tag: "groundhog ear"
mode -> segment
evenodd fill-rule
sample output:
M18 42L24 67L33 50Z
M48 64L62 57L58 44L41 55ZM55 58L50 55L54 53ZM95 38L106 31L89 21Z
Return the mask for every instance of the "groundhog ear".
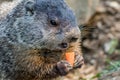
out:
M25 3L25 7L27 14L32 15L34 14L34 2L30 1L29 1Z

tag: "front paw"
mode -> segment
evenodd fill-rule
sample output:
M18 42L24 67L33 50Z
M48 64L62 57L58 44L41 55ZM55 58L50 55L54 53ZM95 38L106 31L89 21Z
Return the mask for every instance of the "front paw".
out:
M80 67L84 64L84 60L82 56L76 52L75 53L75 59L73 68L75 69L78 68L82 68Z
M72 68L71 64L67 61L63 60L57 63L57 68L60 75L63 76L67 74Z

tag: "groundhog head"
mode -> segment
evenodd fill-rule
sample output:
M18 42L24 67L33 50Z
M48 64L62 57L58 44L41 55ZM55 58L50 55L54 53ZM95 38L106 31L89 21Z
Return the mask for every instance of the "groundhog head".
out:
M23 7L24 7L23 11L25 12L24 15L18 17L16 18L14 23L13 26L15 32L14 36L16 33L18 43L24 44L39 49L60 50L64 50L68 48L73 46L75 44L73 43L79 42L80 38L80 31L77 25L77 24L74 13L72 11L66 4L64 1L65 0L32 0L30 1L26 0L26 2ZM16 14L15 12L14 14ZM18 14L20 15L20 13Z

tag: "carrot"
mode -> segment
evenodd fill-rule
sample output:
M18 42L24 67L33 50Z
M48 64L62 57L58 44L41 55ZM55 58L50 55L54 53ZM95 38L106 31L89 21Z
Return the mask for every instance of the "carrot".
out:
M73 67L74 61L74 52L67 52L65 53L66 59Z

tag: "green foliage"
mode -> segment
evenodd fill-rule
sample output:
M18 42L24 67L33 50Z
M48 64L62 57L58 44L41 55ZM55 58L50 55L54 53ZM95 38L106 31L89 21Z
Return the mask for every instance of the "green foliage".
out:
M97 74L90 79L90 80L94 80L93 79L101 77L101 73L99 73Z
M82 80L88 80L86 79L79 79Z
M110 64L106 69L101 72L102 75L113 72L119 70L120 70L120 61L110 61L109 64Z
M112 40L105 45L106 49L106 52L109 54L113 54L111 53L115 52L116 48L118 45L119 41L116 39L114 39Z

